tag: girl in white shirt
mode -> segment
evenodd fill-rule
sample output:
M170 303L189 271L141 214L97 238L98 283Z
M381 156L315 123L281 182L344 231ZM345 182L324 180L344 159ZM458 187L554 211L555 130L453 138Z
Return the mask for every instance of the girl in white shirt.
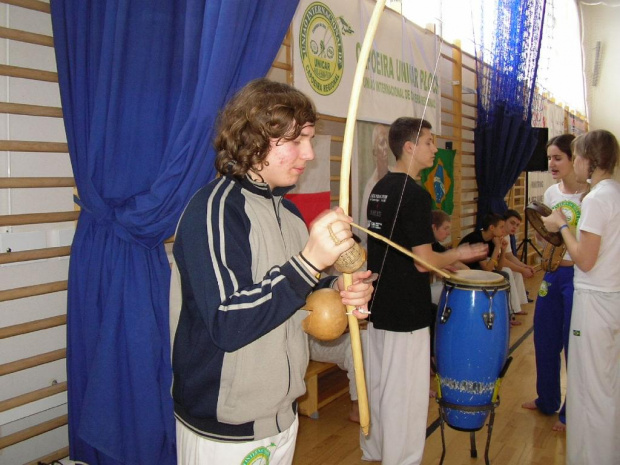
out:
M563 215L558 210L543 220L549 231L560 231L575 265L573 310L571 323L567 394L570 407L567 419L567 465L583 464L618 465L620 461L620 184L612 178L620 153L617 139L609 131L597 130L580 136L573 142L574 170L579 180L590 180L591 189L584 199L576 237L572 234Z
M555 271L546 271L537 295L534 317L534 341L536 361L536 385L537 399L521 404L523 408L539 411L547 415L552 415L559 410L558 418L552 429L558 431L566 431L566 402L562 403L561 388L561 358L563 350L566 363L568 362L570 323L573 306L574 282L574 264L568 251ZM573 153L570 145L576 137L571 134L564 134L550 139L547 146L548 169L556 183L550 186L544 193L544 204L554 210L558 210L562 212L569 227L575 231L580 217L582 196L587 189L587 182L577 180L573 167Z

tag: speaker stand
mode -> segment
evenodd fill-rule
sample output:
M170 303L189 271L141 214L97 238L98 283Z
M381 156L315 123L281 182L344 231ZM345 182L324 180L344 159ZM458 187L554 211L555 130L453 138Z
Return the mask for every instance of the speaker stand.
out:
M529 222L526 214L525 221L524 234L524 238L520 244L519 244L515 253L518 255L519 250L521 250L520 260L527 265L528 249L528 244L533 248L540 258L544 257L541 251L540 251L529 237ZM529 205L529 172L525 171L525 198Z

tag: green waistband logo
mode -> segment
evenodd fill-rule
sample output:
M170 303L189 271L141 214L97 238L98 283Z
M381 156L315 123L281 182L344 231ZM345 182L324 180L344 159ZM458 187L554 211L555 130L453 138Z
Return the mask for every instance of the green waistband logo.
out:
M318 2L313 2L307 8L302 16L299 34L299 50L306 77L312 88L321 95L330 95L337 89L342 79L344 67L344 57L342 37L338 20L343 24L345 34L354 32L342 17L336 18L332 12L325 4Z
M550 284L543 280L539 289L538 295L541 297L545 297L548 293Z
M261 446L257 448L252 451L242 460L241 465L269 465L269 460L271 453L270 448L275 449L275 445L273 442L270 446L266 447Z

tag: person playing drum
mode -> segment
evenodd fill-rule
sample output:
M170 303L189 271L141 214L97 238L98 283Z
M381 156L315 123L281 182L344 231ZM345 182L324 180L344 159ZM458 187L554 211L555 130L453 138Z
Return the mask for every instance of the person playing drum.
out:
M553 425L553 430L566 431L566 403L562 404L560 379L561 365L561 353L564 348L564 356L568 361L568 340L573 298L573 279L574 269L571 254L567 252L556 271L547 271L543 278L536 301L534 319L534 338L537 378L536 388L538 397L534 400L523 403L522 408L538 410L547 415L552 415L560 409L558 421ZM571 142L575 139L572 134L564 134L550 139L547 145L547 155L550 173L558 183L549 187L544 194L544 203L552 209L562 211L567 219L567 224L574 229L579 219L581 210L581 199L588 186L585 182L577 179L572 164Z
M510 300L511 326L523 324L513 316L522 312L521 306L522 302L516 290L516 284L514 279L514 275L510 269L506 270L506 258L509 241L505 237L505 221L503 216L495 213L487 213L482 220L482 228L471 232L462 238L460 244L469 243L482 242L488 245L488 255L485 259L469 264L470 268L472 269L498 273L505 277L510 283Z
M494 213L489 213L483 217L481 228L473 231L468 234L461 239L460 244L475 243L485 243L488 247L488 255L477 262L470 263L469 266L472 269L494 272L500 269L503 263L502 257L505 252L507 245L503 239L505 232L505 223L504 219L501 215Z
M524 283L524 279L531 278L534 274L535 270L533 266L527 264L519 260L516 254L517 250L513 243L516 243L515 235L522 221L520 213L513 209L509 209L504 213L507 248L504 257L504 266L503 270L509 269L513 272L514 278L516 284L515 289L522 305L532 301L528 299ZM521 312L522 315L527 315L527 312Z
M573 310L570 328L570 355L568 366L567 402L569 406L567 440L567 465L614 465L620 463L620 209L620 183L611 178L620 158L620 148L614 135L604 130L595 130L578 137L571 145L575 154L574 167L577 181L582 183L590 179L590 192L584 197L576 238L568 225L569 218L558 210L543 220L548 230L560 232L575 265Z
M441 244L451 235L451 218L447 213L441 210L432 210L432 228L435 241L432 245L432 249L434 252L441 253L445 252L451 248ZM468 270L469 266L462 262L457 260L444 268L445 269L452 272L459 270Z
M441 210L433 210L431 213L432 224L431 225L435 241L432 245L433 252L442 253L448 251L450 247L447 247L442 244L451 234L451 220L450 215ZM432 301L435 306L439 303L440 294L443 288L443 283L440 276L436 275L431 277L432 281L431 285ZM458 270L468 270L469 266L458 260L448 265L443 269L453 273ZM431 325L431 337L433 330L433 325ZM433 313L433 320L435 315Z
M427 270L413 262L410 257L370 236L368 242L368 267L380 274L372 301L365 360L365 368L368 384L372 426L368 437L360 436L364 461L381 461L386 465L421 463L426 436L426 423L428 408L428 375L430 368L430 345L431 293ZM369 230L388 238L412 251L426 262L440 269L457 260L467 260L486 255L486 246L479 244L467 244L440 254L433 252L431 245L434 241L431 225L432 197L416 182L422 169L432 167L437 149L433 141L430 123L422 119L402 117L392 123L389 132L389 144L396 161L394 169L386 174L374 187L368 201Z

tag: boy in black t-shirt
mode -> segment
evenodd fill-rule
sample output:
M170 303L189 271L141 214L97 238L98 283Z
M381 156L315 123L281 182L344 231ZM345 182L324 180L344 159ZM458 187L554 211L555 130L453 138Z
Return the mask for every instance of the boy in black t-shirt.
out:
M506 267L507 259L507 252L508 240L504 238L505 234L505 221L503 216L493 213L489 213L483 218L482 229L473 231L461 239L460 244L483 242L488 245L488 256L476 263L470 263L469 265L472 269L476 269L498 273L505 277L507 281L512 282L508 271L502 271L502 268ZM521 310L521 304L511 282L510 300L511 326L517 326L523 324L516 320L514 315Z
M499 271L504 265L504 253L507 246L507 242L503 240L505 233L504 225L505 221L501 215L493 213L489 213L482 219L482 229L473 231L461 239L460 244L484 242L488 247L488 256L477 262L473 262L469 264L470 268L487 271Z
M382 461L386 464L421 463L425 439L428 404L428 380L430 353L429 327L431 318L431 295L428 271L413 262L411 258L373 238L368 239L368 269L380 270L380 276L372 302L365 361L371 411L371 431L368 437L360 436L364 461ZM368 206L369 229L411 250L421 258L437 268L442 268L451 263L486 256L486 246L468 244L440 254L433 251L430 245L435 241L431 225L431 197L417 182L420 170L433 166L436 150L430 125L426 120L404 117L398 119L390 126L389 145L396 158L395 168L376 184L370 196Z

